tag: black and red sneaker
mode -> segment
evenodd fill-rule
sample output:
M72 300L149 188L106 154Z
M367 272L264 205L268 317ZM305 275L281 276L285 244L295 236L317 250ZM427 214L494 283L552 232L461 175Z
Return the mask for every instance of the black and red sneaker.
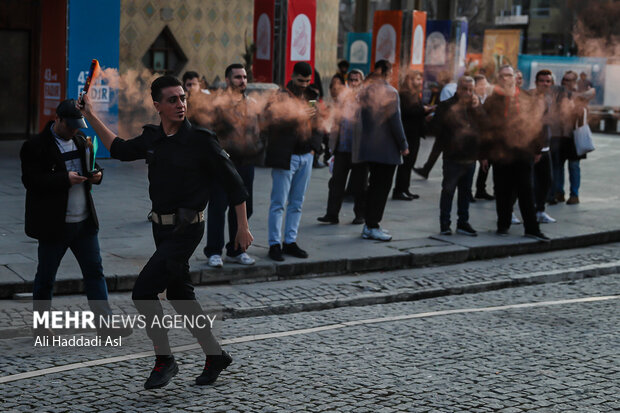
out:
M196 385L208 385L214 383L217 379L220 373L229 366L232 362L232 358L227 352L222 350L222 354L218 356L208 355L206 357L205 366L203 371L201 375L196 378Z
M156 363L149 377L144 385L144 389L157 389L166 386L170 381L178 372L178 366L173 356L164 356L158 355L156 358Z

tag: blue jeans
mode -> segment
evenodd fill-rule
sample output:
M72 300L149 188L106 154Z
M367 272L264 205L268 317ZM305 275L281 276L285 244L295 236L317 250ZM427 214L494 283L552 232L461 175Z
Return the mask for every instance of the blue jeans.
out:
M268 220L268 241L270 246L281 243L282 221L285 205L286 207L286 224L284 234L284 241L286 244L296 242L304 198L310 179L312 170L313 156L310 152L303 155L292 155L289 170L272 168L272 186L271 197Z
M204 250L205 255L209 257L213 255L221 255L225 240L225 230L224 232L226 211L228 208L228 223L229 241L226 245L227 255L231 257L240 255L242 251L234 247L237 230L237 219L235 209L233 205L229 205L228 195L220 183L214 181L211 186L210 199L208 204L207 227L207 244ZM252 194L255 169L253 165L237 166L237 170L243 181L245 187L249 194L246 204L247 219L251 217L253 210Z
M59 265L67 250L71 249L80 267L84 281L84 289L88 299L91 310L96 314L111 314L111 310L107 301L108 297L107 285L105 280L97 235L98 231L91 219L89 218L79 223L66 223L62 237L55 241L39 241L38 250L38 265L33 287L33 307L35 311L46 311L50 309L55 279Z
M451 213L454 194L458 187L457 207L458 223L467 223L469 219L469 197L475 169L475 162L466 163L462 163L444 159L443 162L443 172L442 189L440 197L440 224L442 228L450 227L451 221Z
M579 196L580 180L580 160L568 160L568 167L570 187L570 196ZM559 162L558 166L554 172L554 193L559 193L564 194L565 175L564 164L565 160L564 159Z

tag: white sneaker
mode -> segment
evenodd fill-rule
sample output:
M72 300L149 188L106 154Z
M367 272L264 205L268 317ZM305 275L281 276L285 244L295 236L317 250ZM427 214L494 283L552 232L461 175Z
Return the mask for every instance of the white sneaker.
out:
M537 212L537 221L540 223L553 223L557 222L557 220L549 216L546 212L542 211L543 212Z
M515 225L517 224L521 224L521 222L517 217L515 213L514 212L512 213L511 224Z
M219 268L223 267L223 263L222 258L220 255L212 255L211 257L210 255L208 262L208 266L213 267Z
M368 228L365 224L362 234L362 238L366 239L370 239L382 241L390 241L392 238L392 236L384 232L379 228Z
M255 259L251 258L248 254L244 252L237 256L232 257L227 255L225 256L225 260L228 262L236 263L244 265L252 265L255 263Z

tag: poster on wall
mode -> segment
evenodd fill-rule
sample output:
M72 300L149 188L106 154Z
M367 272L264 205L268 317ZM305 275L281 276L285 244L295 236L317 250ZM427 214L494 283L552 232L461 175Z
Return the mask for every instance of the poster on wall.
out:
M285 76L285 84L291 80L294 65L298 62L302 61L307 62L314 68L315 58L316 7L316 0L289 0L288 4L286 53ZM314 72L312 75L312 81L314 81Z
M400 63L401 47L402 25L402 10L383 10L381 11L376 11L374 15L373 26L372 51L371 70L374 70L375 63L380 60L388 60L392 65L392 76L390 83L397 88Z
M496 30L485 30L484 34L482 60L482 66L486 72L486 76L490 79L494 78L495 74L500 66L507 64L517 68L520 46L521 30L517 29L500 29Z
M413 11L413 20L411 54L410 68L422 72L424 71L424 58L425 44L426 30L427 12L417 11Z
M120 0L101 2L86 2L74 0L69 0L69 24L67 94L67 98L78 98L84 87L92 59L97 59L101 66L102 71L109 69L119 70L120 5ZM118 90L110 87L107 81L99 77L91 86L88 93L95 108L104 120L114 131L118 131ZM92 140L96 147L96 156L102 158L109 157L109 153L97 138ZM96 137L95 132L91 127L83 131L92 138ZM94 20L91 16L98 16Z
M430 86L433 83L438 83L445 84L453 79L453 68L451 65L451 61L449 49L450 39L452 27L452 21L448 20L428 20L426 28L426 39L424 69L424 84L423 99L427 102L430 98L431 93Z
M259 82L273 82L273 49L274 27L275 0L255 0L254 5L254 43L256 47L253 66L253 71L254 81Z
M354 69L358 69L362 71L366 77L370 71L371 61L372 33L363 32L359 33L349 32L347 35L347 44L345 58L349 61L350 65L349 70Z
M39 91L39 130L42 130L46 123L55 118L55 110L58 105L66 97L66 63L64 51L66 47L66 0L50 0L41 3L41 31L42 35L40 40L41 44L40 66L39 73L40 82Z

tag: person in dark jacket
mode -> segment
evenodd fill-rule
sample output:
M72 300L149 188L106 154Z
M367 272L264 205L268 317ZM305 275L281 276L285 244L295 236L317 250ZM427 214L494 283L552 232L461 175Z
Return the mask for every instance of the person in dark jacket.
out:
M138 276L132 292L132 300L145 321L147 334L153 343L156 356L155 366L144 385L145 390L165 387L178 372L178 366L172 354L166 328L162 327L163 311L158 295L166 291L166 297L178 313L195 321L206 315L196 299L189 272L189 260L202 238L204 231L203 211L209 200L209 182L216 176L223 184L231 203L235 208L238 228L234 246L246 251L253 239L247 222L246 201L248 194L241 179L228 155L221 147L214 133L206 129L193 126L186 117L186 95L179 80L171 76L161 76L151 83L151 93L154 105L161 119L161 125L146 125L141 135L128 140L116 136L97 116L87 94L83 99L82 112L114 159L125 161L144 159L148 166L149 192L152 203L152 226L156 250ZM199 385L214 384L220 373L233 362L231 356L221 349L208 324L193 323L187 327L198 342L206 356L204 369L194 382Z
M243 64L236 63L228 66L225 71L225 77L227 89L217 96L222 103L212 105L207 125L216 133L222 147L229 155L243 181L249 196L246 202L247 219L251 217L253 210L253 186L255 165L259 164L264 145L260 137L257 108L256 102L245 94L247 83L247 74ZM234 241L237 230L237 220L234 206L229 205L229 200L226 191L218 180L213 180L211 188L211 195L208 207L207 230L207 244L203 252L209 258L208 265L212 267L223 267L222 250L226 245L226 261L247 265L251 265L255 263L254 259L234 245ZM225 235L226 209L228 209L228 224L229 242L225 244ZM200 112L195 119L200 123Z
M402 156L408 155L409 150L401 119L398 91L387 82L392 72L392 65L386 60L379 60L375 65L375 72L370 76L360 94L360 120L357 124L357 130L354 134L352 150L352 163L366 162L368 166L369 174L369 183L367 195L366 210L364 215L366 223L362 232L362 238L383 241L390 241L392 237L379 227L381 222L391 187L396 166L402 164Z
M457 233L476 237L476 232L469 223L469 216L470 190L474 174L476 161L479 156L479 119L483 117L480 103L474 92L474 79L469 76L463 76L458 81L456 94L447 100L440 103L433 119L433 124L437 141L440 145L443 155L443 172L442 189L440 199L440 234L445 235L450 235L452 200L458 187L458 210Z
M316 218L319 222L331 224L339 223L338 217L344 197L347 178L350 174L350 183L354 200L354 208L355 217L351 224L364 224L365 203L368 171L365 163L352 163L352 145L355 123L359 121L357 94L364 78L363 72L354 68L347 76L347 88L335 97L332 108L333 114L333 124L330 132L329 146L331 151L334 155L332 175L328 184L328 197L326 215Z
M409 148L409 154L403 157L403 164L398 167L396 174L396 178L392 198L396 200L411 200L419 198L419 195L411 193L409 190L412 168L414 167L420 145L420 139L425 137L425 118L431 110L431 106L426 106L422 104L422 96L423 76L421 72L417 71L410 71L405 77L399 92L401 113L402 121Z
M265 109L265 114L267 143L265 165L272 168L272 187L268 219L269 257L276 261L283 261L283 253L299 258L308 258L308 253L297 245L297 239L304 198L311 176L314 154L320 151L323 134L318 127L318 106L319 92L313 88L309 87L312 75L312 68L307 62L298 62L293 69L292 79L283 90L279 91ZM286 222L284 230L284 240L282 244L282 222L286 206Z
M486 113L484 131L489 149L489 159L493 164L494 171L493 175L497 214L497 235L507 236L511 223L514 194L517 194L525 231L525 236L549 243L549 239L541 232L536 218L533 187L533 166L535 161L540 158L541 149L540 138L543 110L542 102L536 98L524 93L516 86L514 69L510 66L502 66L498 72L498 85L491 96L487 98L483 107Z
M23 144L20 154L22 171L22 181L26 189L25 222L25 231L28 236L38 240L38 265L33 286L33 311L50 311L54 283L58 268L67 249L71 249L80 266L84 280L84 287L90 307L97 317L111 315L111 309L108 303L108 292L103 270L98 239L98 220L91 192L92 185L101 183L102 173L94 162L93 146L79 129L87 126L73 99L62 101L57 107L55 120L48 122L40 133ZM52 330L39 329L34 331L35 335L54 335ZM128 331L123 330L122 334L128 335Z

